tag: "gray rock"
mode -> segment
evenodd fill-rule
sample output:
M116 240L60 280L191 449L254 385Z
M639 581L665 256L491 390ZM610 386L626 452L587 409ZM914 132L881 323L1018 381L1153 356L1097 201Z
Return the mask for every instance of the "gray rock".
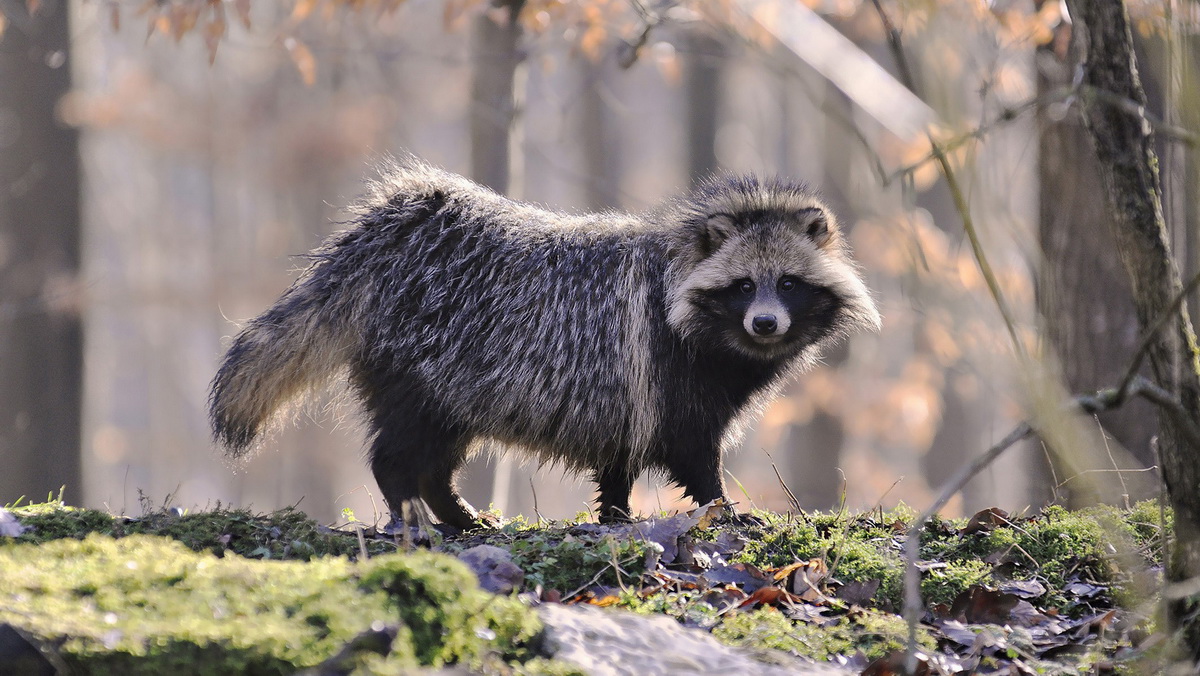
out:
M10 512L0 507L0 536L16 537L22 534L26 529Z
M704 631L684 627L668 617L639 615L625 611L548 603L537 608L546 629L546 649L554 658L576 664L591 676L719 675L776 676L803 674L818 676L852 676L855 672L833 665L807 661L779 651L754 652L724 645Z
M474 571L483 589L499 594L508 594L521 585L524 579L524 572L512 562L511 555L507 550L489 545L479 545L461 552L457 557Z

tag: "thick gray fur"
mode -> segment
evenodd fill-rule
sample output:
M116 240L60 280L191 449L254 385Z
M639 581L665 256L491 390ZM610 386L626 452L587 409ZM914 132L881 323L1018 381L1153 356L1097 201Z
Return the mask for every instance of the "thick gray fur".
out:
M238 333L211 387L210 411L216 437L233 457L243 455L285 408L346 373L369 418L371 466L392 509L420 496L442 520L462 528L476 523L477 513L458 496L453 483L461 463L489 439L532 457L589 473L599 483L601 516L610 520L627 515L629 488L643 470L661 470L699 502L725 496L721 455L740 439L741 431L788 379L815 362L822 347L855 331L878 329L880 319L828 207L801 185L748 177L715 179L647 214L566 214L511 200L460 177L411 158L390 164L357 209L354 226L333 235L311 255L311 265L273 306ZM795 280L784 294L783 278Z

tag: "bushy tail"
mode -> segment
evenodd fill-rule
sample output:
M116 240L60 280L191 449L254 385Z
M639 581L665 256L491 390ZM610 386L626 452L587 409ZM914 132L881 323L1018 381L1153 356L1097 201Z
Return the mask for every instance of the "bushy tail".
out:
M332 291L322 277L310 268L272 307L249 323L236 337L211 385L209 401L209 412L215 438L231 456L241 456L252 446L256 439L287 406L327 383L347 361L354 346L353 335L337 309L340 303L331 302Z

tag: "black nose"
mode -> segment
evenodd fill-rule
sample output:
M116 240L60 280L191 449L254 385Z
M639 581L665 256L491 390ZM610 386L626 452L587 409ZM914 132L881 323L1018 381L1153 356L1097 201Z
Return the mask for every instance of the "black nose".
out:
M755 333L759 335L770 335L776 331L778 324L775 316L771 315L762 315L754 317L752 321L752 326Z

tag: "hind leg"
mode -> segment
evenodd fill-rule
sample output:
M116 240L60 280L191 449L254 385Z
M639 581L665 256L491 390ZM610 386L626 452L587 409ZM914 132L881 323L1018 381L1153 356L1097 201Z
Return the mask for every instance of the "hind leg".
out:
M419 493L416 474L413 470L411 458L407 458L404 450L388 442L387 435L379 433L374 441L370 452L372 472L386 503L393 513L398 515L403 513L404 507L419 498Z
M403 507L421 497L439 519L448 524L465 529L479 525L477 512L459 496L454 487L454 475L465 458L466 434L439 416L430 413L411 401L389 402L384 415L376 415L373 425L376 431L370 450L371 469L385 499L393 513L401 514Z
M444 522L462 529L467 529L482 526L494 527L499 525L489 515L481 514L458 493L456 486L456 480L458 472L466 458L467 444L464 437L460 437L457 443L438 459L425 467L418 480L419 494L436 516Z
M608 523L627 521L631 521L630 494L636 475L623 467L610 467L596 471L594 475L599 491L599 522Z

